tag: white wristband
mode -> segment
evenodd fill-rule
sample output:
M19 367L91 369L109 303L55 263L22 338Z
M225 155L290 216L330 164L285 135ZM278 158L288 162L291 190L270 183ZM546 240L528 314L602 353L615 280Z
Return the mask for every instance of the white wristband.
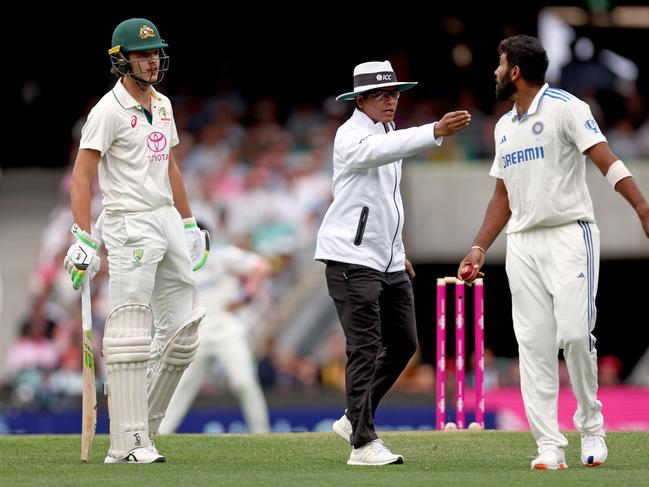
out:
M619 181L625 178L633 176L632 174L621 160L617 160L610 166L605 177L609 184L614 188Z

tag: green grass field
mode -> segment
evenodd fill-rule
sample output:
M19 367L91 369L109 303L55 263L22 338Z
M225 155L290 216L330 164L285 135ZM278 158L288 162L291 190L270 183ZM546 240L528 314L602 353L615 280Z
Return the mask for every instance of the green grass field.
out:
M590 487L620 485L646 485L649 478L649 433L608 433L609 458L605 465L595 468L582 467L579 460L579 436L574 433L567 434L571 444L567 452L568 471L530 471L529 464L535 453L535 446L530 433L519 432L398 432L382 434L387 446L405 456L405 464L380 467L352 467L346 465L350 447L333 434L311 433L257 435L185 435L163 436L156 440L157 448L167 456L167 463L146 465L103 465L103 458L108 448L108 436L102 435L95 437L91 458L87 465L79 461L80 438L76 436L0 436L0 485L22 487L26 485L121 485L136 486L235 485L239 487L254 485L280 487L288 485L369 486L433 485L438 486L541 486L586 485Z

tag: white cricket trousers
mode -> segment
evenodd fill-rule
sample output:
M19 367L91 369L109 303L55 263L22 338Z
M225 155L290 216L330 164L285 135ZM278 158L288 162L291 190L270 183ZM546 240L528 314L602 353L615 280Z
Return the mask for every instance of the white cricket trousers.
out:
M214 333L210 336L210 331L219 326L219 320L223 319L238 320L238 318L228 313L220 313L217 320L207 314L199 332L200 344L194 360L185 371L175 391L160 427L160 434L173 433L180 425L210 373L215 361L224 367L232 393L238 398L249 432L254 433L266 433L270 431L268 408L258 378L256 364L242 324L237 324L241 329L241 333L232 333L225 335Z
M583 433L595 433L603 428L602 404L597 400L597 356L594 337L591 333L595 325L596 309L595 304L599 267L599 231L595 223L575 222L561 226L538 228L508 235L506 265L512 297L512 312L515 335L518 343L522 394L528 420L540 452L549 447L565 448L569 442L559 431L558 418L558 400L559 384L558 351L563 349L572 388L578 404L573 420L576 429Z
M111 311L120 305L136 303L149 306L153 309L156 325L155 334L151 346L151 363L155 363L163 347L179 327L189 319L193 304L194 282L190 257L181 216L174 206L164 206L149 212L107 213L102 226L102 237L108 252L109 274L109 307Z

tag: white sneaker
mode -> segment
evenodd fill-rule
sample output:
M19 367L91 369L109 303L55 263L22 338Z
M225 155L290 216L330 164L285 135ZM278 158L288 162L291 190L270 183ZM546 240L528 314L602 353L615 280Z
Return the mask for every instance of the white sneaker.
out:
M110 464L135 463L147 464L150 463L161 463L166 461L165 457L159 454L157 450L153 444L148 446L134 449L125 456L120 458L112 456L111 452L105 457L104 464Z
M391 464L403 464L403 456L394 454L387 448L383 445L383 440L376 439L371 442L359 448L353 448L348 461L347 462L348 465L356 465L377 466Z
M345 413L339 419L333 422L332 427L333 430L337 435L348 443L350 443L350 439L352 434L352 425Z
M608 452L606 444L604 439L605 435L602 433L598 434L581 434L581 461L584 466L593 467L600 465L606 461Z
M568 468L565 459L565 453L563 449L555 447L551 447L541 452L532 462L530 467L534 470L551 470L564 469Z

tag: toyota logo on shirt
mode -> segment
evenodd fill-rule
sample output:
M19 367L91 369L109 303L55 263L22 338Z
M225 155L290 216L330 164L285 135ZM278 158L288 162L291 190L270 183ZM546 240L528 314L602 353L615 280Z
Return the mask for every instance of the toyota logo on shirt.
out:
M160 132L155 131L150 133L147 137L147 145L150 150L157 153L162 151L166 148L167 144L167 140L165 135Z

